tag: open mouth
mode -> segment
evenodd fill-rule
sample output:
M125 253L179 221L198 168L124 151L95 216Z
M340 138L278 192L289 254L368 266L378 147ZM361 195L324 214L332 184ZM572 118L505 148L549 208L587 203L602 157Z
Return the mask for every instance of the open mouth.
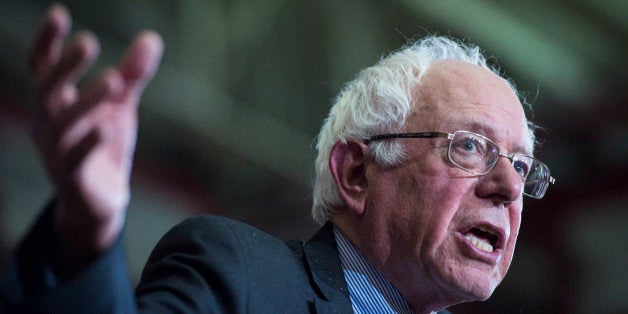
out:
M502 247L504 237L502 232L487 225L479 225L474 227L463 233L464 238L471 243L480 250L487 252L491 252Z

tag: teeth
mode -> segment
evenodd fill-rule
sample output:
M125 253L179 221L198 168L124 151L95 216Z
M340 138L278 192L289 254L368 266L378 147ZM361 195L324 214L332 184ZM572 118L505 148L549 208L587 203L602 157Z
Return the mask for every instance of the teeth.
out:
M491 230L484 226L480 226L476 227L476 228L484 232L486 232L492 234L494 233Z
M472 234L465 234L465 238L479 249L488 252L493 252L493 246L489 243L484 240L479 238ZM477 228L481 230L483 229Z

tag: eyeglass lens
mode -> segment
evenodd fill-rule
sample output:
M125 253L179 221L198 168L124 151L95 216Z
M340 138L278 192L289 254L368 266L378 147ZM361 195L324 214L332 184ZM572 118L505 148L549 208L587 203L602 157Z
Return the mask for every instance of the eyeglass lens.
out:
M451 140L448 153L450 161L462 169L478 175L482 175L486 174L492 170L500 156L499 149L496 144L489 139L481 135L466 131L455 131ZM512 163L515 169L520 175L524 184L524 194L534 198L541 198L547 189L549 180L549 170L543 163L531 157L520 154L516 154L511 157L507 157Z

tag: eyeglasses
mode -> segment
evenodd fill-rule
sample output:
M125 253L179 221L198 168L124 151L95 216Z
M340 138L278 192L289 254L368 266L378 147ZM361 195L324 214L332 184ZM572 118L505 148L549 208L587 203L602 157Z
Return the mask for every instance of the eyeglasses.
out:
M436 132L405 133L387 134L375 135L363 141L367 145L375 141L399 138L431 138L442 137L450 140L448 151L448 158L457 167L471 173L478 175L484 175L490 172L495 166L500 156L509 159L517 172L520 176L524 185L523 194L536 199L542 199L550 184L554 184L556 180L550 174L549 168L543 163L537 159L523 154L513 154L509 156L500 153L499 148L493 141L482 135L467 131L455 131L454 133Z

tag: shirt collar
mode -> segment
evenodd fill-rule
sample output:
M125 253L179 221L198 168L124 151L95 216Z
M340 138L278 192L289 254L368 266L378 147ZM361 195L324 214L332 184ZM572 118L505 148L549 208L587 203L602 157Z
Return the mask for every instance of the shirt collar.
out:
M334 225L334 234L338 248L344 276L348 286L350 298L354 313L412 313L410 307L400 293L350 242Z

